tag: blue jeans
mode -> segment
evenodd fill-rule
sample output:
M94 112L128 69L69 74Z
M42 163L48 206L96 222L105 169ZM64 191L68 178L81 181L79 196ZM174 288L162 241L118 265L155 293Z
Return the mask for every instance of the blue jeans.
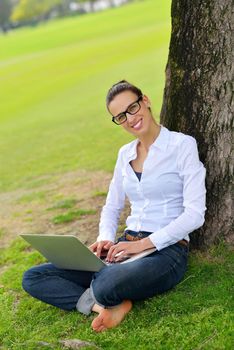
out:
M32 268L25 272L22 285L25 290L32 296L44 302L65 310L77 310L87 315L91 312L92 308L95 303L107 308L115 306L119 304L124 300L128 299L132 301L137 301L146 299L162 293L172 288L181 281L186 270L188 255L188 248L177 243L158 251L157 251L145 257L126 264L115 264L103 267L99 272L92 272L60 269L49 263L43 264Z

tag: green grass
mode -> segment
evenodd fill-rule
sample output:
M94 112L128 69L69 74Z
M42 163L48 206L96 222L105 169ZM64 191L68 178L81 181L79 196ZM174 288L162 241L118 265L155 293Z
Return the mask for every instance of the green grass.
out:
M170 33L170 0L145 0L95 14L54 21L34 28L24 28L0 37L0 165L0 191L7 191L21 187L26 188L36 187L50 179L50 175L76 169L99 169L112 171L119 147L130 140L129 135L113 124L105 108L105 95L110 86L120 79L125 78L142 87L143 91L151 97L154 107L155 116L158 117L161 106L164 83L164 72L167 59Z
M68 223L76 220L81 218L82 217L87 215L91 215L96 213L96 211L94 210L79 209L77 210L67 211L69 212L65 213L57 215L52 218L52 222L55 224L59 224Z
M107 196L107 192L105 191L96 191L95 193L94 191L93 197L106 197Z
M55 204L54 206L47 209L48 211L52 210L61 209L70 209L74 207L77 202L77 199L73 198L68 198L61 200L56 203Z
M21 288L21 281L23 272L33 265L44 262L40 254L31 249L22 240L16 239L9 248L2 250L0 256L0 267L4 265L6 269L0 276L0 301L1 305L0 322L0 343L3 349L12 349L17 350L37 348L36 343L40 341L57 344L58 340L76 338L93 342L101 349L113 350L136 349L148 350L157 349L173 350L178 349L201 349L212 350L233 349L233 310L232 291L233 285L232 280L234 268L233 263L233 254L229 248L223 245L211 249L205 253L191 253L189 261L189 268L183 281L172 290L164 294L143 302L135 303L134 308L123 323L118 327L101 334L95 334L91 329L90 325L93 316L89 317L83 316L75 312L65 312L40 302L27 295ZM55 349L60 349L61 345L57 345Z

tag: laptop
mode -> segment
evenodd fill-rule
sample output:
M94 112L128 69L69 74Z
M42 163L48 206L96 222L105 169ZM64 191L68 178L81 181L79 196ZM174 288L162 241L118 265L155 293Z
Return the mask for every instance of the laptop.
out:
M98 257L86 246L75 236L71 235L62 235L40 234L20 234L20 236L42 254L46 259L57 267L63 269L67 269L76 270L98 272L102 267L113 264L112 263L108 263ZM135 260L148 255L154 252L157 248L151 248L139 253L133 255L125 260L117 263L123 264L131 262Z

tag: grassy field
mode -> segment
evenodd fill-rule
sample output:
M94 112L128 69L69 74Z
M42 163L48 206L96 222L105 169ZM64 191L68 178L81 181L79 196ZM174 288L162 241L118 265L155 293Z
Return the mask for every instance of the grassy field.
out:
M0 165L0 192L30 185L33 180L39 176L56 172L63 172L79 168L112 170L118 148L129 140L129 136L111 122L105 108L105 95L110 86L120 79L125 78L141 87L152 98L156 118L160 112L164 82L164 72L167 58L170 32L170 1L149 0L126 5L100 13L52 22L33 28L22 29L0 37Z
M28 268L43 261L42 257L19 238L13 239L19 232L49 230L56 233L78 231L87 235L87 228L98 226L98 215L106 195L107 185L119 147L130 140L128 135L112 123L105 109L105 96L110 85L123 77L139 85L152 100L154 113L157 118L161 106L164 83L164 70L167 58L170 32L170 0L145 0L96 14L54 21L34 28L21 29L0 38L0 202L3 214L0 218L0 350L66 349L59 341L69 339L81 339L95 344L82 348L110 350L212 350L233 349L233 305L232 296L233 252L223 244L204 253L194 252L190 254L189 267L183 282L170 292L147 301L135 304L133 310L119 327L101 334L95 334L90 327L93 316L87 317L75 313L64 312L35 300L27 295L21 288L22 273ZM2 241L11 245L1 247Z
M65 349L59 344L59 340L74 339L79 339L94 343L99 349L114 350L135 349L146 350L158 349L173 350L205 350L212 350L233 349L233 324L231 320L233 315L233 303L231 297L233 266L233 254L225 247L221 245L206 254L199 253L191 255L189 269L182 283L173 290L167 293L144 302L135 303L133 310L119 327L97 335L92 331L90 326L93 316L86 317L74 312L65 312L37 301L24 293L21 288L21 275L26 268L43 261L39 254L30 250L27 245L20 240L16 240L10 248L0 254L0 264L7 266L7 271L0 277L0 303L1 307L0 320L0 339L1 349L7 350L38 349ZM40 345L42 341L48 344ZM95 347L84 347L88 349Z

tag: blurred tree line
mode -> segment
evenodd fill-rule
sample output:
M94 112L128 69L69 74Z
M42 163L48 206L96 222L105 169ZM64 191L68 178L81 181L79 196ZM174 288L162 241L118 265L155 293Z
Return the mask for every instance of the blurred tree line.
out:
M5 33L10 29L16 28L25 25L34 25L42 21L48 20L55 17L60 17L81 14L88 12L96 11L96 5L102 2L102 6L111 7L117 6L123 3L129 2L130 0L83 0L0 0L0 29Z

